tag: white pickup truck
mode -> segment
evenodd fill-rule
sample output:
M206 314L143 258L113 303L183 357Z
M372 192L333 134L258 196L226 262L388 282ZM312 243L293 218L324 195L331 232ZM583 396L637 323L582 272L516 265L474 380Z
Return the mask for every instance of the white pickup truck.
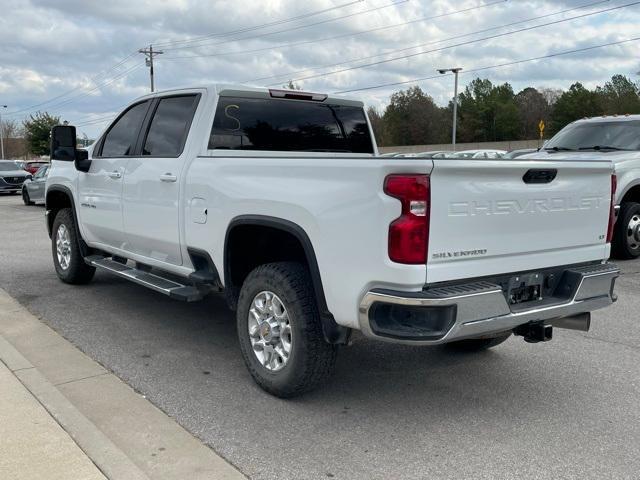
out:
M137 99L101 134L90 153L75 148L75 127L59 125L52 130L52 165L46 185L46 215L56 273L64 283L88 283L99 268L180 300L195 301L212 292L222 292L237 315L237 332L244 360L255 381L268 392L285 398L314 388L331 373L339 346L348 344L353 330L383 341L420 345L450 344L458 348L476 350L496 346L514 333L531 342L550 340L553 326L587 330L591 311L612 304L618 268L608 262L613 221L611 163L603 160L529 160L383 158L378 155L372 132L361 101L311 93L220 85L160 92Z
M640 115L609 115L578 120L566 126L546 143L542 151L520 158L579 160L604 159L612 162L617 180L615 203L617 218L612 241L612 253L616 258L631 259L640 257Z

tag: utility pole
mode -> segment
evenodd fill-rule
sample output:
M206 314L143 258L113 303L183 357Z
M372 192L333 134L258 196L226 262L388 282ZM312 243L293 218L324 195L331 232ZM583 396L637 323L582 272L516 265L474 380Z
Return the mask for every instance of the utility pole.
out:
M1 109L0 110L0 141L1 159L5 159L4 147L4 143L3 139L4 135L4 130L2 124L2 120ZM7 109L7 105L0 105L0 109L1 108Z
M154 63L153 65L154 56L165 53L163 51L153 50L153 46L150 44L148 49L140 49L139 52L145 55L146 59L146 64L150 69L150 80L151 92L154 92Z
M462 68L456 67L457 68L438 69L439 74L445 74L448 72L452 72L455 77L454 95L453 112L453 116L452 139L453 151L457 150L456 149L456 142L457 120L458 92L458 75Z

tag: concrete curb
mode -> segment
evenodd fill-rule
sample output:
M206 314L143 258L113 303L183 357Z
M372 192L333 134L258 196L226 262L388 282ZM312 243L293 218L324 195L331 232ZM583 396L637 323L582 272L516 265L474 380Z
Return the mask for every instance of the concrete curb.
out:
M147 476L91 422L85 417L25 358L4 338L0 335L0 358L20 381L72 438L80 448L93 462L104 475L111 480L150 480Z
M234 467L114 375L88 357L30 313L0 288L0 359L71 437L100 470L111 480L146 480L150 479L171 480L246 480L245 476Z

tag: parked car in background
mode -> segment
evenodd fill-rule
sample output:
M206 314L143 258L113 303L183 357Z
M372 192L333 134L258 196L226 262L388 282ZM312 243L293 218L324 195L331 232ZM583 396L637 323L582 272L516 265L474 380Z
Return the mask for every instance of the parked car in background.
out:
M528 149L518 149L512 150L504 154L503 154L502 158L508 159L512 159L520 157L527 154L534 153L538 151L538 149L535 149L532 148Z
M450 151L444 151L442 152L436 153L430 158L435 159L458 158L456 152Z
M45 202L44 194L46 179L50 166L49 164L45 164L38 169L31 179L26 179L23 184L22 189L22 197L25 205L32 205L37 202Z
M13 160L0 160L0 192L9 193L16 193L20 192L24 181L31 177L31 174L17 167Z
M460 158L464 158L483 159L481 158L494 159L501 158L507 152L503 150L485 149L479 149L477 150L469 150L457 152L457 154Z
M25 162L23 168L23 169L31 174L35 174L39 168L45 165L48 165L48 162L40 161L33 161L31 162Z
M609 160L613 163L617 179L615 202L616 210L618 214L613 234L612 253L614 257L625 259L640 257L640 115L627 115L623 116L607 116L582 119L569 124L548 141L540 152L519 157L525 159L531 158L548 160L565 159L584 161Z
M414 153L402 155L406 158L434 158L434 156L443 153L450 153L446 151L426 151L424 152Z
M19 169L24 170L25 161L21 160L12 160Z

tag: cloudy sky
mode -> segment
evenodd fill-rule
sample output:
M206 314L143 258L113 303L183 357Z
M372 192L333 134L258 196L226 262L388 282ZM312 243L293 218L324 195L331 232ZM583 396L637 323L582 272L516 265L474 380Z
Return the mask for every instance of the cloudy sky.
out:
M309 91L334 92L402 82L408 83L352 92L374 106L383 107L393 91L417 84L444 105L453 93L453 78L436 75L436 68L457 66L472 71L460 77L462 86L478 75L496 82L511 82L516 91L527 86L565 88L577 80L593 88L619 72L637 81L640 68L640 40L555 57L498 67L503 64L640 37L640 2L629 0L431 0L235 0L0 0L0 105L7 104L2 117L18 120L37 110L58 114L92 137L108 124L109 118L136 97L149 91L149 72L138 49L152 44L165 53L155 58L156 87L160 89L213 82L239 82L260 85L282 85L290 79Z

